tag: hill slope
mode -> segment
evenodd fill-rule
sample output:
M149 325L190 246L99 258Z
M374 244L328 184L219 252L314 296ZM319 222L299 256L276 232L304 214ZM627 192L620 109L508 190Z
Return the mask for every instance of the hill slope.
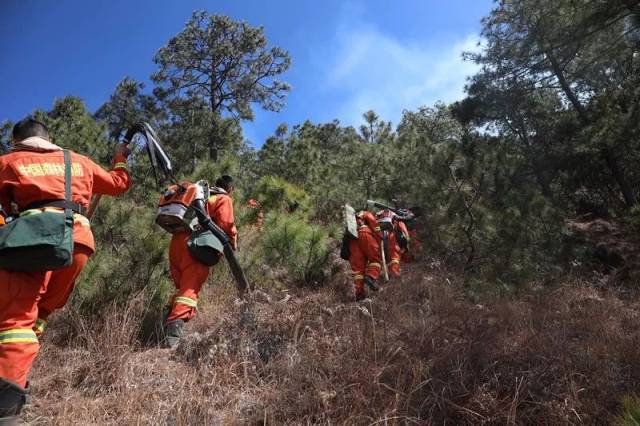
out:
M637 389L640 379L638 305L580 285L566 285L554 290L532 290L515 297L471 302L454 279L435 265L408 265L402 279L361 304L347 302L349 286L347 271L339 271L331 287L315 290L256 292L249 303L238 303L229 287L208 286L200 315L188 326L188 337L175 352L142 344L135 338L140 319L135 299L127 311L108 314L104 324L84 324L69 310L57 317L49 330L33 376L35 399L25 418L34 424L329 424L536 424L599 423L616 415L622 396Z

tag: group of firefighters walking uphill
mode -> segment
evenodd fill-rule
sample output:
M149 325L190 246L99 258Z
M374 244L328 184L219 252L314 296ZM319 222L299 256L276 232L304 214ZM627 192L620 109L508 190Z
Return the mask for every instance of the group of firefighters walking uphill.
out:
M71 294L76 280L95 250L88 209L93 196L102 194L116 196L128 191L131 183L126 161L130 152L125 144L118 144L115 149L111 171L106 171L89 158L52 144L47 127L41 122L28 116L13 127L11 152L0 157L0 204L5 209L0 211L0 259L0 425L14 423L28 399L29 389L27 377L39 349L39 339L52 312L63 307ZM204 181L172 185L163 192L158 209L157 223L172 234L169 250L170 271L176 290L164 317L165 345L173 348L179 343L184 324L195 316L199 293L209 274L210 267L221 257L223 244L202 226L204 216L226 234L223 238L234 250L238 247L232 197L234 185L231 176L223 175L211 187ZM366 298L365 284L375 292L382 269L393 277L400 276L400 259L409 260L407 250L409 232L404 222L408 217L392 209L383 209L375 215L365 209L353 214L351 219L354 223L343 242L342 257L349 260L353 274L355 301Z
M345 233L342 244L341 257L349 261L353 275L354 292L356 301L360 301L366 298L365 285L372 291L378 291L379 287L378 282L383 270L386 282L391 278L399 278L401 274L401 260L411 262L411 256L408 251L410 238L410 234L405 221L413 220L413 214L407 210L396 212L386 208L374 214L365 209L361 210L355 213L351 207L345 206ZM354 222L354 226L349 226L349 222Z

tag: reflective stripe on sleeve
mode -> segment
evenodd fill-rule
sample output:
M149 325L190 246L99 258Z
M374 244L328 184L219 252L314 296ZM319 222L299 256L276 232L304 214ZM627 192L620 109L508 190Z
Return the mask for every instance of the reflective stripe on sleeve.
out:
M118 162L113 166L113 170L118 169L124 169L128 171L129 170L128 165L127 163L123 162Z
M376 262L372 262L368 264L369 267L373 267L379 269L381 268L381 264Z
M38 343L37 337L35 333L32 329L24 329L11 329L0 332L0 344L17 343Z
M353 279L356 280L362 280L364 279L364 275L362 274L354 274Z

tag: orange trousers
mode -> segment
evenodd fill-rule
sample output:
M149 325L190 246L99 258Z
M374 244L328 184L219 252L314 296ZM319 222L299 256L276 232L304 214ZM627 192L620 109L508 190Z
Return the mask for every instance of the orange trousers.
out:
M397 240L396 233L394 229L393 231L384 231L386 234L386 249L385 253L387 257L386 259L389 272L391 276L397 277L401 276L400 260L402 255L402 252Z
M167 323L180 319L187 321L196 316L198 295L209 274L210 267L196 260L191 254L188 249L187 242L191 234L190 232L173 234L170 246L169 253L170 269L172 278L177 290L172 299L171 304L171 310L166 320Z
M53 271L29 273L19 272L12 272L0 269L0 377L10 380L23 387L26 386L28 374L39 349L39 345L35 330L37 321L41 317L43 322L53 310L63 307L73 289L76 279L86 264L93 251L89 248L79 244L74 247L73 263L68 267ZM42 330L44 324L40 323Z
M415 260L414 258L414 254L418 254L422 253L423 249L422 242L418 238L417 233L414 229L409 232L410 241L409 239L409 249L402 253L402 261L406 263L411 263Z
M382 260L381 259L380 245L375 235L367 226L363 226L358 231L358 240L354 239L350 240L349 245L350 254L349 259L353 275L353 280L356 296L364 294L364 278L366 274L375 280L379 278Z

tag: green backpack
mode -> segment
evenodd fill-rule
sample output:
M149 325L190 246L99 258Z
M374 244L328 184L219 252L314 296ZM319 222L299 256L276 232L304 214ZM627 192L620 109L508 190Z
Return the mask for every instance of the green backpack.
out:
M27 272L39 272L58 269L71 265L73 258L73 226L74 222L71 198L71 168L69 151L64 150L65 174L65 212L47 210L43 211L35 209L25 211L17 218L0 228L0 268L12 271Z
M188 249L195 259L204 264L209 266L213 266L218 263L223 252L224 248L220 240L207 230L201 230L193 232L187 243Z

